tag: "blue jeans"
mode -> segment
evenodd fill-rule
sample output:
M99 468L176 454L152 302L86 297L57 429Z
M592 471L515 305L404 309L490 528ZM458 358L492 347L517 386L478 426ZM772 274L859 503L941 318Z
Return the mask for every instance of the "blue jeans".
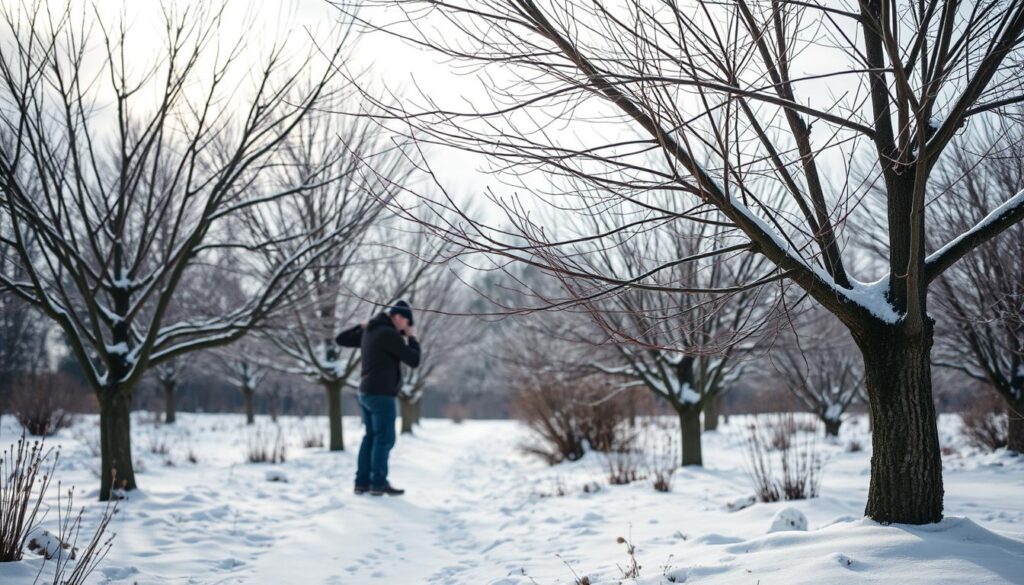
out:
M358 399L361 409L365 432L358 454L358 464L355 482L356 486L384 488L388 485L388 462L389 454L396 441L395 425L397 416L396 398L389 396L364 394L360 392Z

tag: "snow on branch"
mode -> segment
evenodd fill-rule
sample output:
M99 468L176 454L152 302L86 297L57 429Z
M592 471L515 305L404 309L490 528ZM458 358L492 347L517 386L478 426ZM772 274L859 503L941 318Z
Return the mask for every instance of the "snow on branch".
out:
M1022 190L992 211L970 229L951 240L926 258L926 281L930 282L940 275L962 257L978 246L996 236L1016 223L1024 220L1024 190Z

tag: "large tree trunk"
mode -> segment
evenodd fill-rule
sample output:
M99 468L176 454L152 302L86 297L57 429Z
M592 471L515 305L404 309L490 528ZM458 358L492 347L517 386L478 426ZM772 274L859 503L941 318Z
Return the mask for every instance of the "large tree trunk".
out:
M255 391L251 388L243 388L244 405L246 417L246 425L253 425L255 422L255 410L254 399Z
M930 354L932 343L932 324L926 321L924 330L916 334L908 333L899 327L880 327L857 340L863 354L873 433L872 437L873 451L871 463L871 478L865 515L881 523L927 524L940 521L943 516L943 489L942 466L931 383Z
M823 420L825 428L825 433L827 437L838 437L842 422L841 420L837 420L825 418Z
M165 424L172 424L176 422L176 383L172 382L164 382L165 414L164 420Z
M400 398L401 434L413 434L414 426L419 422L420 406L420 401L414 402Z
M704 411L704 431L714 431L718 428L722 397L720 394L716 393L705 402Z
M682 452L681 462L683 466L691 465L702 466L701 423L701 408L695 405L689 405L678 410L681 428Z
M100 501L110 501L113 488L131 490L136 488L131 448L130 391L115 386L101 389L100 395L101 488Z
M1022 403L1015 405L1011 404L1008 409L1008 442L1007 446L1008 450L1018 453L1024 454L1024 400Z
M405 399L398 399L398 413L401 418L401 434L413 434L413 425L416 421L413 418L413 404Z
M338 382L326 382L324 385L327 395L327 401L329 425L330 429L329 451L344 451L344 445L342 419L343 412L342 399L342 383Z

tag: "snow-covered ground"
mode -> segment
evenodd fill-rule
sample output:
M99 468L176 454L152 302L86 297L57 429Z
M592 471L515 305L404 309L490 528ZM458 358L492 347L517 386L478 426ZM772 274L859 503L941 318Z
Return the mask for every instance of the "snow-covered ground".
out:
M1024 458L972 452L959 436L955 417L941 420L945 456L946 521L929 527L881 526L861 518L869 479L870 444L863 423L845 426L841 440L821 447L827 460L821 498L793 503L758 504L733 512L728 507L753 493L744 471L744 428L738 419L705 437L705 469L678 469L671 493L656 492L649 481L609 487L600 455L591 454L577 462L550 467L519 452L526 433L515 421L453 422L427 419L414 437L401 437L392 458L392 483L409 490L401 499L352 495L355 452L361 433L357 419L344 420L348 452L338 453L300 447L303 429L327 429L324 419L282 419L281 427L288 443L287 462L278 465L244 463L251 430L238 415L180 415L178 425L157 427L139 416L134 428L140 488L122 503L112 529L117 533L112 552L92 577L91 583L470 584L633 583L622 576L632 563L619 536L635 545L641 584L686 583L769 585L891 583L899 584L1024 583ZM87 417L49 442L62 446L58 480L84 490L89 525L96 513L96 419ZM29 552L24 562L0 567L2 584L31 583L41 560ZM807 516L809 531L767 533L775 515L790 505ZM12 418L0 419L0 445L11 444L19 433ZM866 450L850 453L845 447L858 439ZM259 420L264 433L272 433L269 420Z

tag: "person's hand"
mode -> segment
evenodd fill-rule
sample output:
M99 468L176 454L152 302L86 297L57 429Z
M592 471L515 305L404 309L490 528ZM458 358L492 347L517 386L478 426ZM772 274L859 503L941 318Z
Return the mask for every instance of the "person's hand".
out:
M416 330L415 326L410 326L405 329L404 335L407 337L415 337L416 335Z
M365 330L368 326L368 320L365 320L361 322L360 323L361 328Z

